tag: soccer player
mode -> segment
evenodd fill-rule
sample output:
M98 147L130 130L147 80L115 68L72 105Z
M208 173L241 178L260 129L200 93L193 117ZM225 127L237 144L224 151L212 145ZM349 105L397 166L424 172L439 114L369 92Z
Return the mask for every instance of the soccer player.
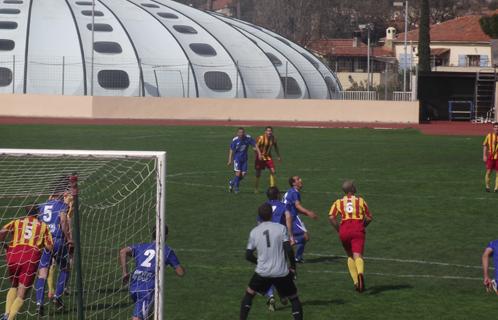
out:
M483 143L483 160L486 165L485 184L486 192L490 192L490 186L491 174L493 170L498 171L498 122L493 122L493 131L487 134ZM495 182L494 193L498 192L498 173L495 178Z
M37 219L38 211L36 206L26 207L27 217L22 218L11 221L0 230L0 241L4 242L7 235L12 235L12 239L7 249L7 253L6 257L9 276L12 285L7 294L5 314L0 319L5 320L10 320L14 319L24 303L25 298L33 284L43 248L50 252L53 248L53 240L47 225Z
M483 283L485 287L487 292L493 291L498 295L496 280L498 277L498 254L494 254L498 249L498 238L497 240L491 241L485 249L482 256L483 278L484 278ZM489 257L492 255L495 268L494 275L494 279L490 279L488 271L489 267Z
M268 200L267 202L272 208L272 212L273 212L271 221L275 223L279 223L287 228L288 235L292 234L292 217L286 206L282 202L278 200L280 193L279 189L276 187L270 187L267 191L267 196ZM275 311L276 301L274 297L274 287L271 287L266 294L267 299L267 304L269 311ZM258 223L263 222L259 215L258 215L257 219ZM293 244L293 240L291 235L290 241L291 247ZM286 299L282 299L282 303L286 303Z
M292 216L293 220L292 233L293 239L296 249L296 254L295 258L297 262L304 263L304 251L306 243L308 242L310 238L309 233L304 224L299 217L299 213L303 214L317 221L318 216L312 211L305 208L301 203L301 197L300 192L303 187L303 180L298 176L291 176L288 181L291 188L284 194L283 201Z
M276 175L275 166L272 157L272 149L275 149L277 156L278 161L281 162L281 158L276 138L273 134L273 128L269 125L265 130L264 134L260 136L256 139L256 146L260 149L261 153L261 157L255 160L255 174L256 178L255 183L255 193L259 193L259 182L261 175L261 171L267 168L270 172L270 187L276 186Z
M360 293L364 291L365 286L364 277L364 263L363 256L365 240L365 229L372 220L367 204L363 198L355 195L357 191L353 181L347 180L342 185L342 190L346 193L344 197L335 201L331 207L329 214L329 220L334 229L339 233L340 239L348 257L347 264L351 276L356 290ZM341 221L339 226L337 219L340 214Z
M237 131L237 135L233 139L230 145L228 159L228 166L230 166L233 161L234 167L235 177L229 181L229 192L235 191L235 193L239 193L239 188L240 182L245 176L247 172L248 164L247 165L248 157L248 148L251 147L256 151L258 159L262 158L261 157L261 153L254 140L250 135L246 135L244 128L240 127Z
M266 203L258 208L258 214L263 222L254 228L250 233L249 239L246 252L246 259L251 262L257 265L241 303L240 312L240 320L244 320L248 318L253 299L256 293L263 295L267 292L270 287L275 286L280 296L290 299L292 310L292 315L295 320L299 320L303 319L303 312L301 303L298 298L297 289L294 283L295 271L295 264L294 253L290 244L287 230L283 225L271 222L273 214L271 205ZM288 256L290 263L290 268L286 261ZM257 259L254 254L255 250L257 253Z
M52 299L58 310L64 309L64 304L61 298L64 292L65 287L69 277L69 253L72 247L72 240L67 216L68 206L64 201L64 192L57 187L53 195L49 197L48 201L38 206L40 213L38 217L40 221L44 222L48 225L54 241L54 252L44 251L40 261L38 273L38 278L35 284L37 312L42 317L44 313L44 300L45 286L49 270L53 258L59 267L59 273L56 285L55 295Z
M119 255L119 259L122 270L122 279L125 284L130 281L129 291L135 306L133 313L132 320L144 320L149 319L150 312L153 305L154 300L156 261L156 241L155 243L156 234L155 229L152 234L154 241L146 243L132 245L121 249ZM176 275L180 277L184 276L185 272L178 259L174 251L167 245L165 245L164 252L165 264L171 266L175 271ZM127 260L128 257L133 257L135 261L135 268L132 274L128 273ZM168 229L166 226L166 237L168 233Z

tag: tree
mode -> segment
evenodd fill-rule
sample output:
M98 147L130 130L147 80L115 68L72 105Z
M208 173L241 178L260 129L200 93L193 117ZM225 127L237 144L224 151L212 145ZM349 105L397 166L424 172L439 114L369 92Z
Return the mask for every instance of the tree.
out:
M496 13L495 15L482 17L480 20L480 24L483 31L492 38L494 39L498 39L498 16Z
M418 49L419 67L419 71L424 72L431 72L430 49L430 9L429 0L422 0L420 11L420 17L419 40Z

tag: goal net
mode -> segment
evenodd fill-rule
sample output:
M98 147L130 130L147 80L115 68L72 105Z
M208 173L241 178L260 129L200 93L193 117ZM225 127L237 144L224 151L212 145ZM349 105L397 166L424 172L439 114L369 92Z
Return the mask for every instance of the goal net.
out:
M73 209L71 219L73 240L77 240L79 232L80 242L75 241L75 248L71 263L70 277L63 297L64 309L59 311L48 297L48 286L45 290L44 303L44 318L49 319L105 319L131 319L133 307L128 288L122 281L122 274L118 259L120 248L134 244L154 241L152 231L156 229L156 285L154 311L155 319L162 319L163 276L163 249L165 225L164 201L165 197L165 152L37 150L0 149L0 222L2 226L16 218L26 216L26 206L43 204L58 190L64 189L66 196L72 194L79 205ZM5 255L6 249L2 248L0 259L0 314L4 313L7 292L11 285ZM32 319L37 317L35 291L33 287L16 319ZM55 283L59 272L56 267L54 275ZM130 260L129 271L133 270L133 264ZM66 202L70 203L71 197L66 197Z

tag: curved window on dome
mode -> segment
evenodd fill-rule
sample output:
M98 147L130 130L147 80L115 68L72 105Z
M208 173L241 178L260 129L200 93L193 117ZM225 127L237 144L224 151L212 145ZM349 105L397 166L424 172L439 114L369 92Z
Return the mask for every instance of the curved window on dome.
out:
M81 13L86 16L92 16L92 10L83 10ZM100 17L104 16L104 13L100 11L95 10L94 12L94 16L96 17Z
M12 83L13 77L12 71L10 69L6 68L0 67L0 87L3 87L8 86Z
M10 51L14 49L15 47L15 42L12 40L4 39L0 39L0 51Z
M269 59L272 63L273 65L277 66L281 66L282 64L281 60L273 54L268 52L265 52L265 53Z
M9 8L1 8L0 10L0 14L19 14L21 11L19 9Z
M177 32L185 34L196 34L198 33L193 27L185 25L174 25L173 27Z
M117 54L122 53L122 48L119 43L107 41L101 41L97 42L94 42L94 50L97 52L105 54Z
M232 82L228 74L224 72L216 71L209 71L204 74L204 79L206 84L208 88L214 91L224 92L226 91L230 91L232 88Z
M285 97L291 98L296 97L296 98L301 96L302 92L300 87L297 81L292 77L281 77L282 85L284 89Z
M112 32L113 30L112 26L108 24L102 23L95 23L94 26L94 31L99 32ZM88 30L92 31L92 25L90 22L87 26Z
M141 5L145 7L152 8L159 8L159 6L155 4L149 3L142 3Z
M189 45L192 50L193 51L197 54L203 56L215 56L217 55L216 51L211 45L204 43L193 43Z
M23 4L23 1L19 0L4 0L4 3L7 4Z
M92 2L90 1L77 1L76 4L82 6L91 6L92 4Z
M9 29L7 30L17 29L18 25L18 23L17 22L9 21L0 21L0 29Z
M178 16L172 13L164 12L158 12L157 14L161 17L169 19L178 19Z
M337 92L337 85L336 83L331 77L327 76L324 78L328 88L331 93L333 93Z
M316 69L319 69L319 65L317 61L307 54L303 53L301 53L303 57L304 56Z
M103 88L106 89L116 90L121 89L127 89L130 84L128 73L122 70L100 70L97 77L99 85Z

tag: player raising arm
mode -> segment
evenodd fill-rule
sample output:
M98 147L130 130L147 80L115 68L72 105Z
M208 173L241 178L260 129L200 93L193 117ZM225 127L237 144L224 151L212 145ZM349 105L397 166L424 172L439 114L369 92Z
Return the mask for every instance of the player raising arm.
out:
M44 249L50 252L53 248L53 244L51 235L47 225L37 219L38 211L36 206L26 207L27 217L14 220L3 227L0 231L0 241L5 241L7 235L11 235L12 239L7 249L7 254L6 259L11 287L7 293L6 310L4 315L0 319L5 320L10 320L14 319L24 303L25 298L34 281L39 262L42 254L40 250Z
M256 293L263 295L268 291L270 287L275 286L281 298L287 298L291 301L293 319L298 320L303 319L303 313L302 306L297 294L297 289L294 283L295 267L294 253L290 245L287 230L283 225L271 222L273 212L270 204L266 203L258 208L258 215L263 222L253 229L250 234L246 252L246 259L251 262L257 265L245 294L241 302L240 313L240 320L244 320L248 318L253 299ZM290 261L290 269L287 263L287 257ZM253 254L257 251L257 257Z
M342 186L342 189L346 195L342 198L334 202L329 213L329 220L334 229L339 233L340 239L348 257L347 265L355 287L358 292L363 292L365 287L364 280L364 266L363 255L365 240L365 227L372 221L372 217L369 211L367 204L362 197L356 196L356 188L353 181L345 181ZM337 219L340 214L341 220L340 226Z
M254 151L256 151L258 159L261 159L261 153L259 149L256 145L255 140L250 136L246 134L244 128L240 127L237 131L237 136L233 138L233 139L230 145L228 157L228 167L233 163L234 167L235 177L229 181L229 192L235 191L235 193L239 193L239 188L240 182L245 176L247 172L248 166L248 148L252 147Z
M130 281L129 288L132 300L135 304L132 320L148 320L154 300L156 263L156 241L152 242L132 245L121 249L119 255L119 261L122 271L122 279L125 284ZM184 276L185 272L178 259L174 251L167 245L165 245L164 252L165 264L171 266L175 271L176 275L180 277ZM127 260L128 257L133 257L135 261L135 268L132 274L128 273ZM152 234L155 241L156 236L155 229ZM168 227L166 227L166 237L168 233Z
M486 291L490 292L493 291L498 295L496 280L498 277L498 254L495 254L496 250L498 250L498 240L494 240L489 243L487 247L486 247L482 256L483 280L484 286L486 287ZM488 272L489 266L489 259L492 255L495 268L494 275L495 279L491 279Z

